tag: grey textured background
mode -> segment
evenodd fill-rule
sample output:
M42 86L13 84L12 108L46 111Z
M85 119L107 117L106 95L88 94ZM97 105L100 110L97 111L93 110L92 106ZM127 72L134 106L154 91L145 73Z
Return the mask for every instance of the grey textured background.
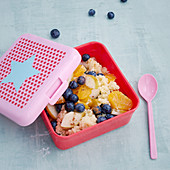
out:
M124 4L117 0L93 0L89 1L85 0L22 0L0 0L0 57L19 36L25 33L31 33L51 40L49 33L51 29L56 28L60 29L61 35L55 42L62 43L73 47L93 40L104 43L109 50L118 65L137 93L137 83L140 77L146 73L152 73L157 79L159 88L156 97L152 103L153 107L157 144L158 154L158 160L151 160L149 154L147 115L147 107L145 102L140 96L140 106L134 114L129 124L125 126L84 143L68 150L63 151L56 148L47 131L40 116L32 125L25 127L20 127L0 114L0 169L5 170L19 170L36 169L40 170L55 169L72 170L70 169L91 170L131 170L135 169L144 170L170 170L170 125L169 100L170 90L169 86L170 82L170 57L170 4L168 0L161 1L149 0L130 0ZM115 16L114 20L108 20L105 14L109 11L115 11ZM95 17L88 17L87 13L90 8L96 9L96 13Z

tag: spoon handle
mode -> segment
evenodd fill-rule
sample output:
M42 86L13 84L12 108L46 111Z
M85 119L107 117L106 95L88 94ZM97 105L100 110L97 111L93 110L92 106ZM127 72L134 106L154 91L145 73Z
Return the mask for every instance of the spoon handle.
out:
M153 117L152 104L150 100L148 103L148 116L149 126L149 130L150 146L150 155L151 159L157 159L157 149L156 142L155 133L154 122Z

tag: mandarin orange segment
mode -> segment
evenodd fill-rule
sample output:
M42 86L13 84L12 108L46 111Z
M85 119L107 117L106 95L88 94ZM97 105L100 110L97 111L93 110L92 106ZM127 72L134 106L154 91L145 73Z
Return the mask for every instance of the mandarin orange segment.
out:
M81 103L84 104L85 108L86 109L90 109L90 107L85 103Z
M86 69L83 65L79 65L76 69L73 74L74 77L78 77L82 75L83 75L86 70Z
M119 113L125 113L127 111L125 110L118 110Z
M105 77L108 78L108 82L113 81L117 80L116 79L116 77L112 74L106 74Z
M133 104L131 99L130 99L121 92L119 91L113 91L113 92L109 94L108 99L112 107L112 108L120 110L130 110L132 108Z
M92 91L90 88L85 85L81 85L77 93L77 97L78 96L80 100L85 99L87 99L91 93Z
M98 106L98 99L92 99L90 103L87 105L92 108L93 107Z
M65 100L63 96L62 95L56 103L57 104L65 103Z
M89 101L87 100L91 100L90 96L86 97L88 98L80 99L81 102L86 103Z
M79 86L75 89L72 89L73 93L77 95L79 90L81 86Z

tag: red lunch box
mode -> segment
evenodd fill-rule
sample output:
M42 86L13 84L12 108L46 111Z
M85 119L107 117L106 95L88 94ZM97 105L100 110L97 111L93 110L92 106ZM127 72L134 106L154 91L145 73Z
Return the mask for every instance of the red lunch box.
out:
M69 136L61 136L56 133L51 125L50 121L44 109L41 115L44 122L55 144L58 148L63 150L68 149L79 144L105 133L123 126L127 124L130 120L132 116L132 115L137 108L139 104L139 99L137 95L115 62L106 47L102 44L98 42L91 42L84 44L74 48L82 55L86 53L95 58L102 66L107 68L109 72L115 75L116 77L116 82L119 86L120 87L120 91L122 92L132 100L133 104L133 105L132 109L126 112L112 118L100 123L93 126L87 128Z

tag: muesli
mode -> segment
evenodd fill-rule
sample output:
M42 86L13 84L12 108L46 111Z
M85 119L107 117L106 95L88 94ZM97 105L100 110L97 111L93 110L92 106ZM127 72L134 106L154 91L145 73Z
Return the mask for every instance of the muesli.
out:
M125 112L131 109L133 105L132 100L125 95L120 91L119 92L119 87L115 80L116 80L115 75L109 73L106 67L102 67L102 65L97 62L94 58L87 54L82 55L82 61L73 74L69 81L69 86L62 96L60 98L55 105L47 104L46 110L54 130L58 135L67 136L89 127L107 120Z

